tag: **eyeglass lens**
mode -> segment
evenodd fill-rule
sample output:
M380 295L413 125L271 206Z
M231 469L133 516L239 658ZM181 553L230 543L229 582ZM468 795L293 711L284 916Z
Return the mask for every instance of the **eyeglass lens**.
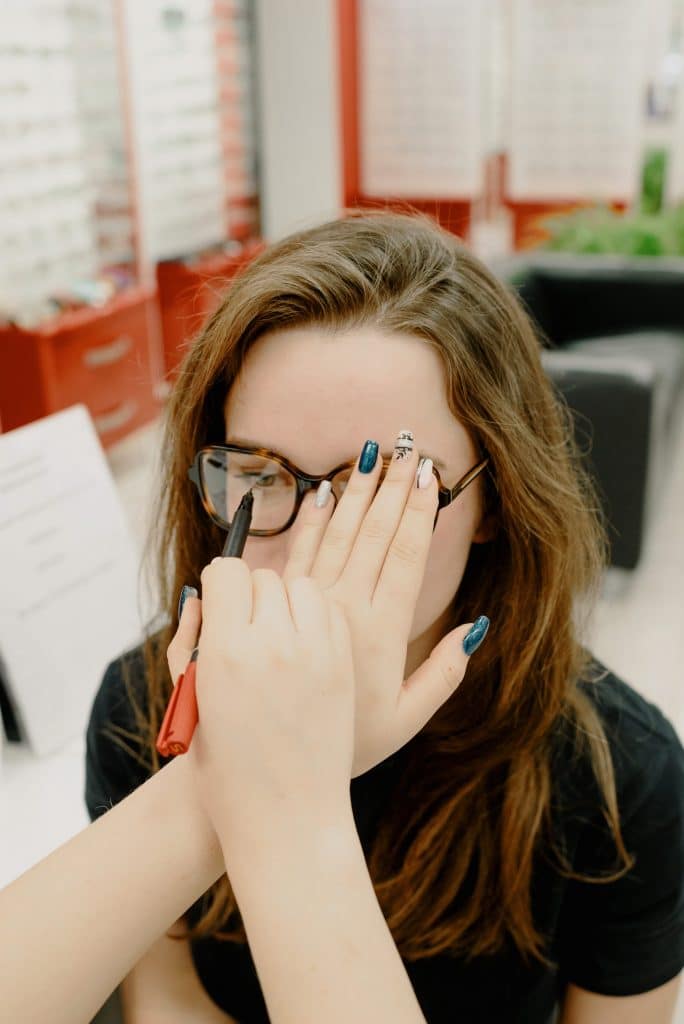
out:
M212 518L227 530L240 502L247 491L251 488L254 496L251 531L274 530L283 528L289 520L295 508L297 493L297 483L295 477L278 462L255 454L216 450L201 454L200 474L205 497L211 509ZM332 477L333 495L339 500L353 471L351 466ZM383 469L380 480L387 470Z

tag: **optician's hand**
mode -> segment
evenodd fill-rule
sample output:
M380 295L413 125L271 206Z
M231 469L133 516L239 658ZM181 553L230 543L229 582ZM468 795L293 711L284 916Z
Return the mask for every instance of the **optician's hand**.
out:
M224 826L239 834L244 844L250 835L263 836L263 822L336 823L348 807L354 743L354 670L350 636L345 614L311 576L285 582L273 569L251 569L243 559L217 557L202 570L201 626L199 600L187 599L180 625L169 660L172 672L180 666L174 659L200 625L196 686L199 720L187 755L198 774L200 798L221 839Z
M370 475L359 473L358 462L339 502L318 510L308 496L297 518L297 536L282 578L286 582L309 575L344 609L351 634L355 681L354 753L351 778L364 773L405 745L450 697L464 677L469 658L462 649L462 641L472 623L463 624L443 638L430 655L405 682L404 674L410 629L425 570L437 505L437 483L431 471L428 488L415 487L419 456L417 444L408 459L392 460L382 483L377 487L383 463L380 457ZM200 628L202 603L198 597L186 599L183 617L167 654L173 680L187 665Z
M332 515L329 508L319 509L307 500L297 521L302 522L282 578L286 581L305 575L310 576L344 608L351 631L356 682L354 763L351 777L359 776L406 744L450 697L464 677L469 659L461 645L473 622L459 626L437 644L428 658L404 681L409 636L418 596L422 585L438 502L438 489L431 463L426 467L427 488L416 487L419 454L417 442L408 457L391 459L383 482L377 487L384 462L379 456L371 473L361 474L357 464Z

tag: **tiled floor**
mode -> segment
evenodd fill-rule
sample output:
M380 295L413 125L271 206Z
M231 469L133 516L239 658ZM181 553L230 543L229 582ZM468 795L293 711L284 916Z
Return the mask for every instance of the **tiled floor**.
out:
M641 563L634 572L610 569L605 576L603 595L597 607L587 642L597 656L609 667L662 709L684 737L684 414L677 428L677 439L666 486L654 511ZM147 502L161 426L158 421L111 449L108 456L136 540L140 549L151 511ZM677 1024L684 1024L684 990L676 1018Z

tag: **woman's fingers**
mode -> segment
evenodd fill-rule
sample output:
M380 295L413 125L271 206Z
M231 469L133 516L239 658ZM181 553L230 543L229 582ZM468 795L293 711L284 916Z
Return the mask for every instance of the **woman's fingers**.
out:
M401 431L397 439L394 456L390 462L379 457L370 473L360 473L358 460L342 497L332 513L315 508L312 501L301 510L299 531L283 577L285 581L304 575L313 576L323 588L330 588L342 577L352 593L365 596L376 605L386 601L391 606L394 618L408 627L404 620L413 616L414 607L423 579L437 507L437 489L431 463L421 464L411 431ZM429 486L417 488L417 470L424 465L422 478Z
M294 637L293 619L287 592L284 582L274 570L267 568L257 568L252 571L253 595L253 604L252 623L265 626L277 647L285 652L290 650Z
M201 576L203 603L202 635L199 641L208 643L210 648L224 649L237 642L252 620L253 604L253 594L252 575L246 562L240 558L216 556L202 571Z
M392 460L385 479L378 491L362 524L342 575L351 592L365 594L375 607L380 588L391 603L393 618L398 627L405 625L402 617L412 616L424 573L437 503L437 487L430 459L422 463L417 450L413 450L407 458ZM424 489L417 486L419 466L422 480L428 484Z
M298 634L311 643L310 649L313 657L317 645L324 638L328 638L330 629L328 603L316 581L310 577L298 577L288 582L287 586L292 622Z
M370 472L362 473L359 468L360 455L348 481L344 492L325 530L310 571L312 576L324 587L329 587L335 584L345 567L380 480L385 473L383 460L378 452L375 464Z
M304 500L296 521L297 527L295 537L282 578L284 583L302 576L310 576L312 567L323 536L336 504L334 495L330 494L326 506L319 508L315 506L315 492L311 492Z
M202 618L202 602L198 597L190 596L185 601L177 630L167 649L167 660L172 680L174 684L181 673L185 671L193 650L197 643L200 631Z
M399 524L380 569L371 598L372 607L381 613L387 610L398 630L408 633L422 584L433 534L433 526L438 504L438 485L432 469L432 460L426 459L419 463L419 468L410 487L408 499ZM418 486L418 478L426 486ZM371 583L370 574L365 584ZM360 559L364 558L362 549Z
M405 482L415 462L412 435L407 431L402 431L397 438L393 457L386 466L379 453L371 473L360 473L358 459L344 492L325 532L311 571L324 588L334 585L353 559L358 567L359 560L356 556L357 538L363 533L366 541L365 549L375 565L379 559L381 564L405 504L407 487ZM383 508L375 515L378 500L384 491L385 495ZM393 524L383 515L391 508ZM382 483L374 502L373 497L380 479ZM360 576L353 572L349 575L361 582ZM377 570L370 569L367 574L377 576Z

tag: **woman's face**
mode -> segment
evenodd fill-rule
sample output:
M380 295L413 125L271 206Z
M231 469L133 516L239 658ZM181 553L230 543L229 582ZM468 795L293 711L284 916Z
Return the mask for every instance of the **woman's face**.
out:
M233 385L225 403L226 443L253 444L279 452L310 475L324 474L343 462L357 457L366 439L378 440L381 453L391 453L399 430L411 429L419 452L433 457L445 486L451 487L478 462L477 454L463 426L453 417L446 402L444 373L438 353L419 338L365 327L338 334L314 327L274 330L261 336L248 351L240 377ZM492 534L482 519L482 473L448 507L440 511L411 628L405 677L411 674L448 630L449 608L461 582L471 543L486 541ZM243 556L250 568L268 567L283 575L298 527L298 523L276 537L248 537ZM472 619L485 610L472 608Z

